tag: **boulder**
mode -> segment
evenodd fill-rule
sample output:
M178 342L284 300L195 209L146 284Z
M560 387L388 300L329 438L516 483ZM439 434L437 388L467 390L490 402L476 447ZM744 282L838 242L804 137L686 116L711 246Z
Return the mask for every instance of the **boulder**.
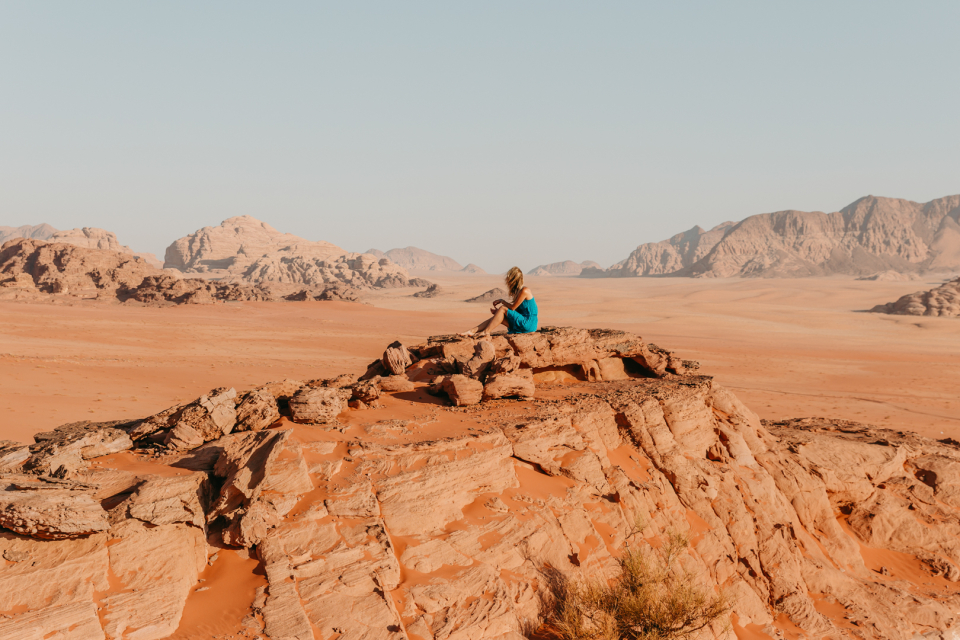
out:
M324 387L304 387L290 399L289 404L292 420L296 422L321 424L334 422L343 409L343 399L337 389Z
M493 362L490 364L489 371L494 374L509 373L516 371L521 366L521 358L511 349L507 349L503 356L495 358Z
M404 374L407 368L412 365L412 360L408 351L404 345L399 341L395 341L389 345L382 356L381 361L385 369L392 375L400 375Z
M236 424L237 411L235 402L236 392L233 388L225 388L221 387L213 390L187 406L169 422L170 429L163 442L168 448L176 450L190 450L230 433Z
M121 422L94 423L90 422L78 422L63 425L49 432L43 432L33 435L37 443L30 446L30 456L24 465L24 469L40 474L49 475L53 474L64 475L86 467L86 460L130 449L133 443L126 431L115 427L128 424Z
M533 369L518 369L510 373L500 373L489 376L486 383L482 388L483 399L487 400L508 397L533 398L535 391Z
M465 406L477 404L481 401L483 392L483 384L477 380L458 374L444 376L439 382L432 385L431 390L435 393L445 393L455 406Z
M492 341L486 340L481 340L476 343L473 356L460 367L462 374L472 378L482 379L485 375L496 357L496 350Z
M236 405L236 422L235 431L256 431L267 428L280 418L277 400L271 392L263 387L247 392L239 398L240 402Z
M379 376L372 379L356 383L351 388L351 395L350 406L354 408L366 408L379 406L378 399L381 393L380 383L381 379Z
M386 392L406 392L413 391L415 387L414 383L404 376L400 375L394 375L381 378L379 383L381 391Z

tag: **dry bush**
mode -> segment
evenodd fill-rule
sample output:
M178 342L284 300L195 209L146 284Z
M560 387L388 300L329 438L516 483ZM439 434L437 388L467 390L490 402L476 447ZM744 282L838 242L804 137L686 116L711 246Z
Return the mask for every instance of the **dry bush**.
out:
M728 613L731 607L723 592L717 595L697 584L695 576L677 565L678 556L690 544L684 536L672 532L659 550L642 551L627 545L619 559L620 575L613 581L572 582L557 571L545 571L545 578L551 596L544 621L553 636L565 640L686 640Z

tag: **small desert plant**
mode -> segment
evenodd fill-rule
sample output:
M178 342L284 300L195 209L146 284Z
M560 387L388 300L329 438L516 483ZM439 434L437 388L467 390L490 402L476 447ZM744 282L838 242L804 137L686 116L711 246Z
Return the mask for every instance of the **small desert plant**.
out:
M555 570L544 571L550 596L544 622L553 636L565 640L681 640L690 638L728 612L730 606L723 592L717 595L697 584L695 576L677 565L678 556L690 543L680 534L670 533L658 550L642 551L627 544L619 560L620 575L612 581L573 582Z

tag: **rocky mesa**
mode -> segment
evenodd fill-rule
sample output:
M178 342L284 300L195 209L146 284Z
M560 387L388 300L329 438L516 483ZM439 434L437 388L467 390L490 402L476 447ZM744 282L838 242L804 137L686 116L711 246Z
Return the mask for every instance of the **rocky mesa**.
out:
M282 232L250 216L238 216L223 221L219 226L203 228L172 243L166 250L164 266L201 277L236 283L298 285L319 288L329 285L344 284L359 288L380 287L428 286L425 280L409 278L407 272L389 259L367 254L350 253L328 242L308 240Z
M77 640L225 635L289 639L517 639L551 633L542 623L550 600L549 574L577 581L613 579L625 544L655 555L667 539L685 539L678 566L705 590L729 596L730 614L697 634L702 639L729 637L729 628L753 638L954 638L960 607L960 445L840 420L802 419L767 424L691 362L626 332L548 327L536 333L476 340L439 336L417 345L392 344L361 374L305 382L285 380L244 391L222 388L140 420L108 423L73 423L36 436L35 444L0 443L0 637ZM215 633L201 623L217 611L187 616L203 602L234 602L246 598Z

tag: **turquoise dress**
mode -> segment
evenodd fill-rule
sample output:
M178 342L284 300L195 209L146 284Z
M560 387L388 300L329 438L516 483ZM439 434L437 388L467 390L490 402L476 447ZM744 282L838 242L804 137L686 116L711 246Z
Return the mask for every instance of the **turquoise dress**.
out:
M507 309L505 316L508 326L508 334L528 333L537 331L538 327L538 308L535 300L531 298L523 301L515 310Z

